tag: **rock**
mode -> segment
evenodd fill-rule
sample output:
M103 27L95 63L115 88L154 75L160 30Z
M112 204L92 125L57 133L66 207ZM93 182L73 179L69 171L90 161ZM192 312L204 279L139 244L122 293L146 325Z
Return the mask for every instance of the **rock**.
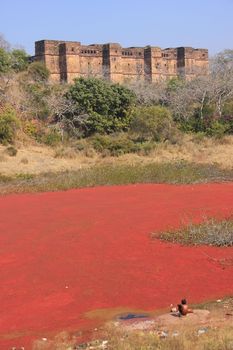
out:
M203 328L199 329L197 333L198 333L198 336L204 334L208 331L208 328Z

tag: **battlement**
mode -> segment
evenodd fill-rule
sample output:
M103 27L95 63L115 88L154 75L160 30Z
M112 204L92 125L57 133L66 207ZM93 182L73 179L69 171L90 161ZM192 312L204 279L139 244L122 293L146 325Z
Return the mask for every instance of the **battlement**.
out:
M40 40L35 43L35 60L44 62L51 74L51 80L58 81L64 80L70 82L77 77L90 77L88 76L105 77L112 81L122 83L127 81L140 80L147 80L152 82L161 79L168 79L174 77L181 76L187 79L191 79L196 76L208 74L208 50L188 47L168 48L162 49L159 47L148 46L144 47L132 47L124 48L118 43L114 43L83 45L79 42L73 41L45 40Z

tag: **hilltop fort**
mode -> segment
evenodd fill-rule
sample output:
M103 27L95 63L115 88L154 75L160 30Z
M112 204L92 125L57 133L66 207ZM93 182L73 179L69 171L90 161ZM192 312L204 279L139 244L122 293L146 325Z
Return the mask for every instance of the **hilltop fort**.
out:
M114 82L122 83L127 81L144 80L152 82L163 79L181 76L188 80L199 75L208 74L208 49L197 49L189 47L168 48L164 49L157 47L148 46L144 47L136 47L122 48L120 44L116 43L83 45L80 42L66 41L42 40L35 43L35 55L34 60L44 62L51 74L51 81L63 81L70 82L77 77L88 77L92 76L99 77L104 77Z

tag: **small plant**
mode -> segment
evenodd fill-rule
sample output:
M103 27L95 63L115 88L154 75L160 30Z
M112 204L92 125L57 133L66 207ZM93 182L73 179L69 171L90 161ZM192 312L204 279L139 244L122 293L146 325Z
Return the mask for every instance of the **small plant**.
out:
M41 139L41 141L47 145L51 146L55 146L61 142L62 140L61 134L55 129L51 129L51 130L43 135Z
M77 153L73 148L67 147L61 147L57 149L56 150L54 156L56 158L61 158L72 159L76 158L77 154Z
M8 106L7 106L1 110L0 111L0 143L6 144L8 143L12 143L14 140L17 128L19 127L19 121L17 118L16 113L14 109Z
M21 159L21 163L24 164L28 164L29 162L27 158L25 157Z
M5 153L10 156L13 157L17 155L17 149L15 147L11 146L10 146L6 148Z
M222 247L227 247L225 246L233 247L233 218L223 220L219 221L215 219L211 218L200 224L191 224L186 227L176 231L175 232L171 231L159 234L154 233L152 236L154 238L159 238L163 240L168 241L175 243L180 243L186 245L208 245Z

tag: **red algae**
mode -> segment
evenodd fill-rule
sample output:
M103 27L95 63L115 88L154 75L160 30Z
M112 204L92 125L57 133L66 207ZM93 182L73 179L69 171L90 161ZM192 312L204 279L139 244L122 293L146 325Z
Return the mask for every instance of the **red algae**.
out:
M0 302L1 307L0 326L0 349L12 346L23 346L30 350L32 340L64 330L78 330L93 327L101 321L84 316L93 310L120 308L130 310L139 310L151 311L169 306L185 296L191 304L231 294L233 289L233 269L231 265L216 264L216 261L233 259L233 248L195 247L186 247L150 239L150 233L178 227L191 220L197 222L207 216L224 217L230 216L233 211L233 183L222 184L177 185L154 184L87 188L62 192L0 196L0 265L1 279Z

